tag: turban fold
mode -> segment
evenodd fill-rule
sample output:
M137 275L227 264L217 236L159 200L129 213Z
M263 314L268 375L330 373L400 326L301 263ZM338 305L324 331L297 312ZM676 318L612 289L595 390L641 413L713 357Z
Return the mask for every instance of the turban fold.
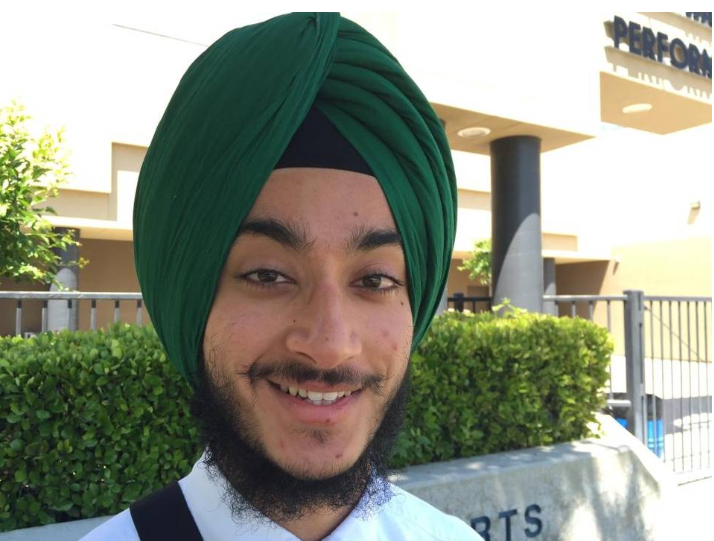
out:
M381 186L403 241L414 327L412 352L426 332L441 298L448 274L456 226L456 184L449 146L441 122L420 90L386 48L364 29L336 13L293 13L228 32L200 55L183 76L157 128L140 171L133 216L135 265L147 310L172 363L194 388L204 331L221 271L242 222L311 107L319 109L367 162Z

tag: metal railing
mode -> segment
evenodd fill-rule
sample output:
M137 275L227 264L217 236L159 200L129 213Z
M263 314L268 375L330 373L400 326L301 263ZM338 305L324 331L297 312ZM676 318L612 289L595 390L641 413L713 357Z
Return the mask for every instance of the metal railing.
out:
M465 311L467 305L471 305L471 311L474 312L480 311L476 308L481 308L481 311L489 311L492 307L492 298L489 296L475 296L467 297L462 293L455 293L454 296L447 299L447 304L451 303L453 308L458 311Z
M642 378L646 394L642 415L647 425L647 440L655 440L655 447L676 472L690 472L711 467L711 449L712 401L710 382L712 376L711 341L711 298L701 297L683 297L643 296L643 308L641 312L643 349Z
M140 325L142 321L143 302L141 293L63 292L52 292L0 291L0 302L4 299L15 300L15 335L23 335L23 305L25 301L41 301L41 320L40 333L49 330L48 317L51 302L66 301L66 319L64 328L72 328L74 315L79 308L81 300L90 302L89 329L93 330L97 329L97 301L113 302L114 306L113 322L119 322L121 318L121 301L135 301L136 307L135 322Z
M593 321L607 328L617 346L609 367L610 377L606 390L608 407L614 416L676 472L689 474L711 470L711 452L712 400L710 382L712 376L711 341L711 297L646 296L643 291L625 291L623 295L598 296L594 295L556 295L543 297L544 307L553 306L560 316L579 317ZM456 295L448 299L448 305L458 311L472 302L487 303L487 298Z

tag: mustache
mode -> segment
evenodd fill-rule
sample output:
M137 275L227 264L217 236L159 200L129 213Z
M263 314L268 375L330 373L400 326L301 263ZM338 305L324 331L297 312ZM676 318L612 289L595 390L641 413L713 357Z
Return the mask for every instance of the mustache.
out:
M350 365L341 365L335 368L327 370L322 370L293 359L277 363L262 363L257 361L249 366L246 370L239 372L241 376L247 378L253 386L258 380L272 378L284 379L298 383L320 383L333 386L343 384L347 386L371 390L379 395L383 394L383 385L386 377L376 374L371 374L363 372Z

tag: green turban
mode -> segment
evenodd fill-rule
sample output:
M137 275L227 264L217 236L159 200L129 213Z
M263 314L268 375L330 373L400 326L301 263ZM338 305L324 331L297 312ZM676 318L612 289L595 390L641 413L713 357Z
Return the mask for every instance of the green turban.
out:
M199 56L183 76L159 124L141 168L134 207L134 252L137 272L147 310L171 361L195 388L197 365L205 328L221 271L239 228L292 137L312 106L320 110L368 163L381 186L403 240L414 326L413 352L428 328L446 283L456 227L456 185L451 154L442 125L425 97L392 55L367 31L336 13L293 13L228 32Z

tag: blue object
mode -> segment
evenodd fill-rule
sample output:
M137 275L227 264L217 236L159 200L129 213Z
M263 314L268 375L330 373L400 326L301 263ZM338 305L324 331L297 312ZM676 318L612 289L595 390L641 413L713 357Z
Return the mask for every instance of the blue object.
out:
M656 421L648 420L647 425L647 445L650 450L660 458L662 458L664 449L664 434L663 419L657 419ZM628 426L626 418L615 418L618 423L625 428Z
M660 458L662 458L664 449L664 440L663 419L657 419L654 421L648 419L647 426L647 442L648 448Z

